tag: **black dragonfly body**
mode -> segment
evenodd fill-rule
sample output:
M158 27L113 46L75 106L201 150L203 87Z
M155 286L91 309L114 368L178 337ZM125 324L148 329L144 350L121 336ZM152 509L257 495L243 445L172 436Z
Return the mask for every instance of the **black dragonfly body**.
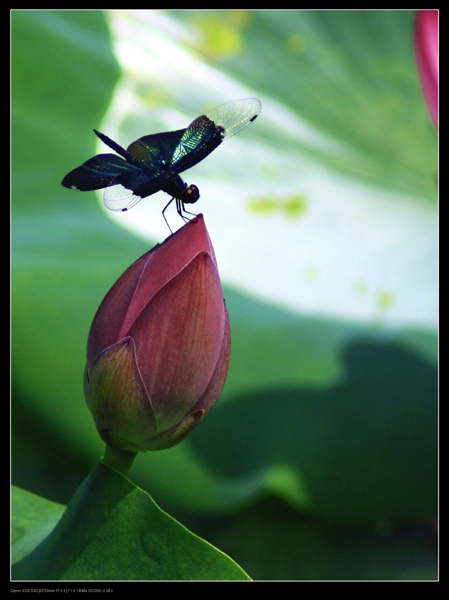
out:
M170 203L175 199L178 213L184 220L185 204L194 204L200 197L197 185L187 185L179 174L201 161L226 139L233 135L254 121L261 110L261 102L255 97L226 103L197 118L185 129L144 136L130 144L126 150L105 135L95 130L96 135L107 145L118 154L98 154L66 175L62 182L62 186L83 191L88 191L105 188L103 197L106 207L114 211L125 211L137 204L140 200L161 190L173 197L163 210L163 214Z

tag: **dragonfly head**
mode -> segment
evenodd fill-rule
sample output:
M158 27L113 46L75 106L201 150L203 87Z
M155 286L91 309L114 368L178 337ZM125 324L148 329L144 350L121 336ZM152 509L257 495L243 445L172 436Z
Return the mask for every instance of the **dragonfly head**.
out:
M180 200L185 204L193 204L199 199L200 195L198 187L193 184L187 187L186 187L181 196Z

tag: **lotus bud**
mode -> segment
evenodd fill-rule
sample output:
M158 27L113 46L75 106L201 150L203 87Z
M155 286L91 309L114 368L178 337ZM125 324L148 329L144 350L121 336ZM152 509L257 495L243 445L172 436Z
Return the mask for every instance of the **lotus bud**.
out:
M99 433L105 442L116 449L134 452L165 449L176 445L192 431L217 402L225 383L230 359L230 328L214 252L202 215L198 215L163 243L149 251L128 268L107 293L94 318L89 335L85 376L85 397Z

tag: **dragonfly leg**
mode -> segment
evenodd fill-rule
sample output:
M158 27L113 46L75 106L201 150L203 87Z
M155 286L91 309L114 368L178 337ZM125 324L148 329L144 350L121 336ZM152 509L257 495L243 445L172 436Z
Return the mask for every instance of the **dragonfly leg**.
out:
M179 214L184 221L184 222L188 222L190 219L187 218L183 213L189 211L185 211L185 207L183 202L179 199L177 197L176 202L176 206L178 214Z
M178 213L183 219L186 222L192 220L187 217L186 217L184 213L188 214L194 217L198 216L197 215L186 210L184 202L181 201L183 200L177 200L177 209Z
M173 232L171 229L167 219L164 214L169 205L170 205L175 198L173 196L168 203L167 203L162 212L162 215L171 233L173 234ZM176 202L178 202L177 200Z

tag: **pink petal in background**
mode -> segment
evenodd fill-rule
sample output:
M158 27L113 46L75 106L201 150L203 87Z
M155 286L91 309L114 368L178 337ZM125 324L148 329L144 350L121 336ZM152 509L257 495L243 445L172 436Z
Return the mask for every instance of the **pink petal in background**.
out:
M421 10L416 12L414 31L414 39L415 55L423 94L430 114L437 129L438 127L438 64L439 60L438 51L438 10Z

